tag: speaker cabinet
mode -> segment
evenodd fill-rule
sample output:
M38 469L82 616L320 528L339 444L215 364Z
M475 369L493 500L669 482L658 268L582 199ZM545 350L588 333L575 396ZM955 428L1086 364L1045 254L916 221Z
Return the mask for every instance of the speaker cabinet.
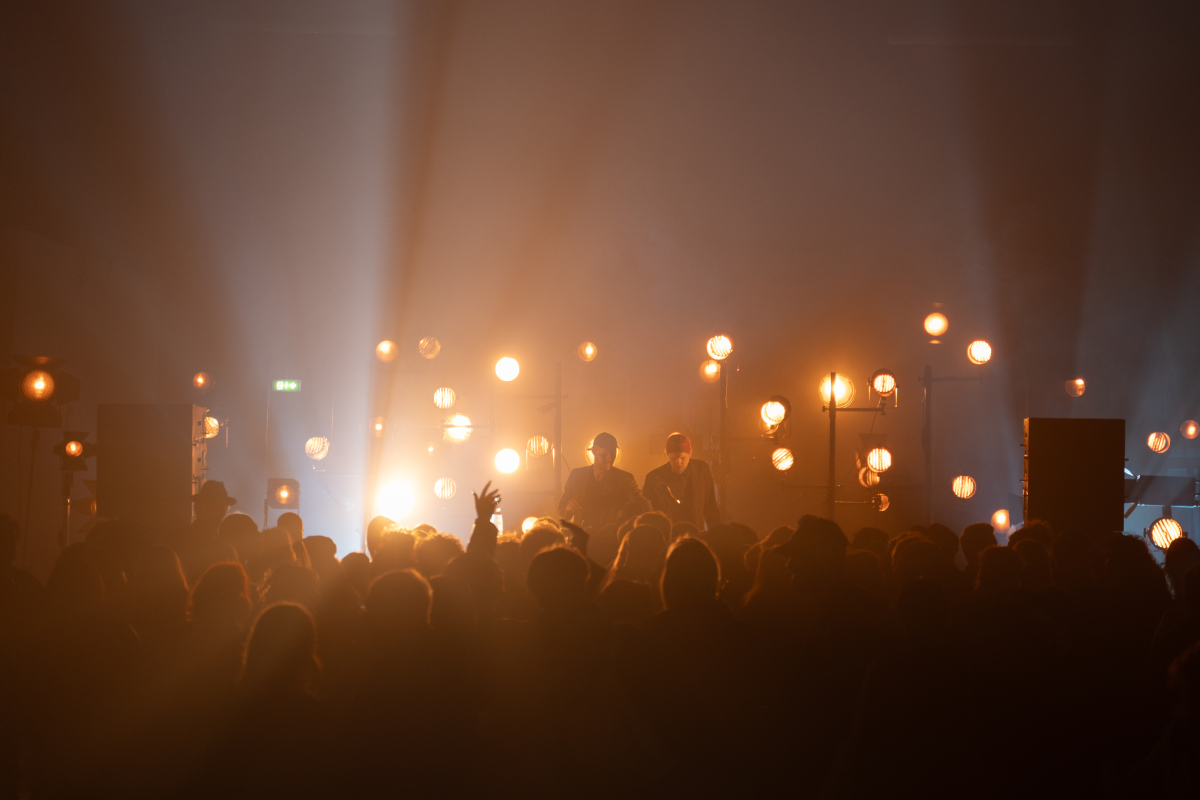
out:
M1027 521L1037 519L1047 521L1059 533L1076 532L1103 533L1123 530L1125 421L1120 419L1028 418L1024 422L1023 518Z
M205 408L188 404L99 404L97 410L97 512L100 517L138 520L152 533L168 533L190 524L192 517L191 497L202 485L206 468Z

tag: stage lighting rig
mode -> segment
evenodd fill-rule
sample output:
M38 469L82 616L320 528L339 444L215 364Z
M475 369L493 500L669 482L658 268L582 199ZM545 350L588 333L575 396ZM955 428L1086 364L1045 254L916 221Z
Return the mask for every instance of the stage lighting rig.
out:
M838 414L848 412L885 414L888 398L892 400L893 407L898 407L898 384L893 373L886 369L879 369L870 377L869 392L874 391L879 398L878 404L859 408L849 407L854 398L854 386L850 378L832 371L820 381L819 393L823 402L822 411L829 413L829 460L826 508L827 518L834 519L838 502L836 498L836 423ZM880 446L872 449L867 455L868 472L876 473L874 477L864 474L860 464L859 481L866 488L879 483L878 474L891 467L891 452Z
M1184 531L1181 524L1169 516L1163 516L1155 521L1144 533L1154 546L1159 549L1165 551L1173 541L1187 535Z
M16 365L8 371L5 395L13 404L7 415L7 424L39 428L58 428L62 426L61 406L79 399L80 387L78 379L62 370L65 360L56 358L17 355L12 357Z

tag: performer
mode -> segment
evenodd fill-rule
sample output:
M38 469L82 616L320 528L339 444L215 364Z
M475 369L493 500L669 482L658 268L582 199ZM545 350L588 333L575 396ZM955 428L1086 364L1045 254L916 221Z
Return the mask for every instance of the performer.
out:
M691 522L701 529L707 525L710 529L721 522L712 472L707 462L692 458L692 446L688 437L681 433L675 433L667 438L666 451L668 463L652 471L646 476L643 491L655 510L666 513L675 522Z
M627 518L651 509L650 503L643 497L632 474L613 467L618 445L614 436L605 432L596 435L590 450L593 455L593 465L572 470L567 480L559 506L559 514L595 535L608 526L613 526Z

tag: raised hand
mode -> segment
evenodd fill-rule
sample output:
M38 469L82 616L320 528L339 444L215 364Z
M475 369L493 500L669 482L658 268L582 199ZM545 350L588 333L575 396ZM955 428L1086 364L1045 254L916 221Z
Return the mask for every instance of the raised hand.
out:
M483 488L480 493L471 492L473 497L476 510L476 518L480 520L490 520L501 500L500 492L498 488L489 492L491 482L489 481Z

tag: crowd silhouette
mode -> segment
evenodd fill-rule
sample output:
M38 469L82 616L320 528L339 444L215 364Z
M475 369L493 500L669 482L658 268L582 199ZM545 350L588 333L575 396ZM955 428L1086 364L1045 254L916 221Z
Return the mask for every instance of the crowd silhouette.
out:
M737 523L702 530L651 511L621 523L611 564L589 559L589 530L545 517L523 535L499 534L490 521L498 496L488 485L475 499L477 518L467 544L427 525L405 530L380 517L368 526L367 551L338 558L332 539L306 535L295 513L267 531L229 509L223 486L197 498L197 520L188 530L165 536L127 521L102 521L61 553L45 585L13 565L19 531L11 517L0 516L0 709L0 797L749 797L781 794L804 798L955 797L1200 797L1200 548L1186 537L1173 542L1160 569L1141 538L1115 533L1058 533L1032 521L999 544L991 525L971 524L959 535L939 524L893 534L867 527L848 536L832 521L808 516L763 536Z

